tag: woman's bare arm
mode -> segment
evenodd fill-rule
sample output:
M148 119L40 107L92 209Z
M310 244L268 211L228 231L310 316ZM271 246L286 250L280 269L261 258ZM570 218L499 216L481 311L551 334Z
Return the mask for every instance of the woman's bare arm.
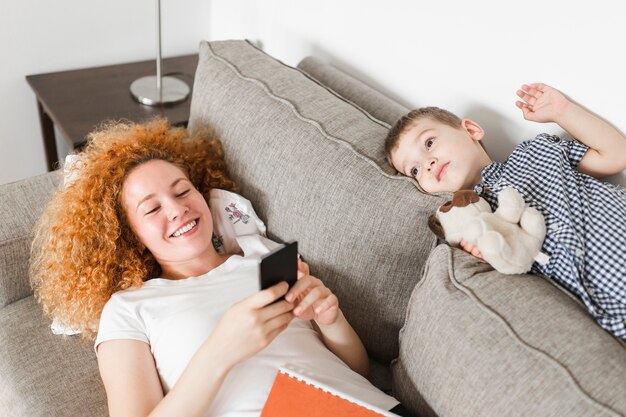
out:
M192 360L181 378L169 393L164 396L154 361L148 345L144 342L131 340L113 340L102 343L98 348L98 361L100 372L106 390L110 417L161 416L202 416L209 407L229 370L213 362L209 364L204 358L212 355L198 352ZM206 344L201 349L206 349Z
M98 347L98 364L107 395L109 412L112 417L203 416L209 408L229 371L238 363L252 356L265 347L288 326L293 317L293 305L285 301L273 302L286 293L289 287L285 282L257 293L234 305L221 317L212 333L196 352L172 389L164 397L155 363L149 347L145 342L130 340L114 340L102 342Z

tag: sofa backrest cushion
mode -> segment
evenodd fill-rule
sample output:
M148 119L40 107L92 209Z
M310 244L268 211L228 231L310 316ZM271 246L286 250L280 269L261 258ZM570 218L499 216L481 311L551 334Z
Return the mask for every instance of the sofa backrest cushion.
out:
M190 130L209 128L222 140L231 177L240 185L242 194L253 203L257 212L266 223L269 237L280 241L298 240L301 254L310 264L313 274L321 278L339 297L341 308L358 333L373 358L387 362L398 355L398 331L402 325L409 296L421 274L424 262L436 242L435 236L426 229L427 217L442 203L441 198L421 194L411 179L396 176L385 160L382 145L388 126L294 68L285 65L244 41L220 41L201 44L189 125Z
M298 63L297 67L336 93L347 99L364 110L375 118L391 126L401 117L409 111L409 109L393 100L361 81L349 75L341 70L326 62L315 57L310 56L304 58Z

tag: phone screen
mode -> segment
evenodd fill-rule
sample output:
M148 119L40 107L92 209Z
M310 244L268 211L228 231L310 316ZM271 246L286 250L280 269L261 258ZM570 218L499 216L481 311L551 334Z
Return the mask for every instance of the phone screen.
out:
M260 263L260 277L261 289L265 289L283 281L287 281L290 287L297 281L297 263L298 255L297 242L293 241L285 244L283 247L278 248L263 256Z

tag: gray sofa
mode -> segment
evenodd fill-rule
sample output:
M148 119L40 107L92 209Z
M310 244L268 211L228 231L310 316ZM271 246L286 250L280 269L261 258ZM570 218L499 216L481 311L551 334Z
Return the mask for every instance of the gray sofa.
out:
M229 171L266 224L271 238L282 240L298 239L301 252L315 273L337 293L343 310L363 340L372 360L371 380L422 416L626 416L626 346L597 326L576 301L544 279L533 276L504 276L459 250L440 245L426 227L426 219L446 197L422 195L410 179L398 177L384 159L382 141L391 123L407 109L316 58L306 58L296 69L283 64L244 41L201 43L188 129L209 128L223 141ZM0 416L106 416L106 401L91 343L76 337L55 336L32 295L27 273L31 228L61 179L58 172L0 186Z

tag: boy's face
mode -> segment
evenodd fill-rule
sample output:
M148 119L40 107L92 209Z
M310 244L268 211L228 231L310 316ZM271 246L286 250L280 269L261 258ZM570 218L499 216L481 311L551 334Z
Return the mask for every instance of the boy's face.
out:
M479 172L491 161L479 142L484 135L483 129L476 123L468 119L464 119L459 127L455 128L429 118L421 118L400 135L398 146L390 153L393 166L401 173L416 179L425 192L432 193L446 191L453 192L462 189L470 189L481 181Z

